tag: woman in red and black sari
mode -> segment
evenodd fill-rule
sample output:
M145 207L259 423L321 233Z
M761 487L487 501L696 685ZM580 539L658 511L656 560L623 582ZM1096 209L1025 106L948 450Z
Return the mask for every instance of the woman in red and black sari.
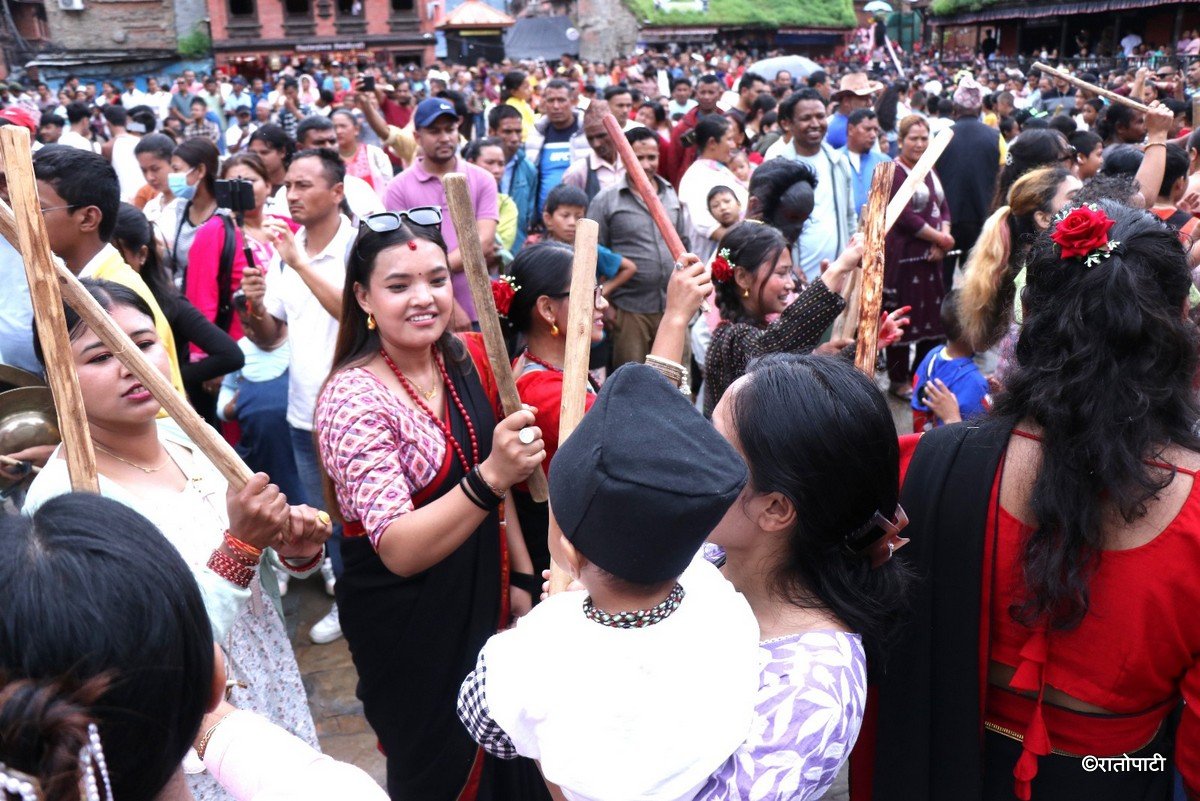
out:
M345 523L344 572L336 587L341 621L359 677L358 697L388 759L388 792L393 801L501 801L546 798L546 790L532 762L504 763L484 756L457 720L455 696L485 640L532 603L526 592L509 595L508 572L531 570L518 525L505 534L499 518L510 488L538 468L545 455L541 434L528 410L501 419L494 382L479 335L454 336L446 331L454 302L445 247L438 232L440 211L428 208L368 217L349 257L334 367L317 403L316 430L321 456Z

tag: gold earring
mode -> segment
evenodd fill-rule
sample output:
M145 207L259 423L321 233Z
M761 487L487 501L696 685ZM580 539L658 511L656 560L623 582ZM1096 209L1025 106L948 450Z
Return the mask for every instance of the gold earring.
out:
M557 323L552 323L551 334L553 337L557 337L559 334L559 329L556 324Z
M369 312L366 325L368 330L375 330L377 326L376 322L373 316L374 315Z
M744 288L743 290L742 297L744 298L748 298L749 296L749 292L748 288Z

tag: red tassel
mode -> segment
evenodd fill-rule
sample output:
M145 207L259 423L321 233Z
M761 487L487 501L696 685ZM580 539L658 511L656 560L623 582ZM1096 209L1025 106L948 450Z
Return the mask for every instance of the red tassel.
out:
M1025 660L1021 662L1008 685L1016 690L1030 692L1039 692L1042 683L1041 676L1042 664Z
M1041 663L1046 663L1048 655L1048 639L1047 634L1044 628L1038 628L1032 632L1030 637L1020 651L1019 654L1021 658Z
M1022 801L1031 801L1031 785L1038 772L1038 759L1037 755L1026 749L1022 753L1014 769L1013 774L1016 780L1014 786L1014 793Z
M1025 734L1024 743L1025 749L1039 756L1050 754L1050 742L1047 729L1045 725L1040 700Z

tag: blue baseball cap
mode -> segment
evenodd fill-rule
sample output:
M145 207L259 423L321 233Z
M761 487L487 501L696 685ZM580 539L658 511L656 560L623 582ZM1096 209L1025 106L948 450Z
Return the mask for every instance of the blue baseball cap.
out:
M457 119L458 115L454 105L450 102L442 98L427 98L418 105L415 112L415 127L420 128L429 127L441 116L447 115Z

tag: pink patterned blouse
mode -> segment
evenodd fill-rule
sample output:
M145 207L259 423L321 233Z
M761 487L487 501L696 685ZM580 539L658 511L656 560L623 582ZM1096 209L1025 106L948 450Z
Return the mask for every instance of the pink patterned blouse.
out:
M375 375L365 368L351 368L338 373L329 381L316 403L315 426L321 459L334 484L339 505L345 520L360 520L374 548L389 525L414 508L412 497L433 481L445 456L446 444L443 433L429 417L404 405Z

